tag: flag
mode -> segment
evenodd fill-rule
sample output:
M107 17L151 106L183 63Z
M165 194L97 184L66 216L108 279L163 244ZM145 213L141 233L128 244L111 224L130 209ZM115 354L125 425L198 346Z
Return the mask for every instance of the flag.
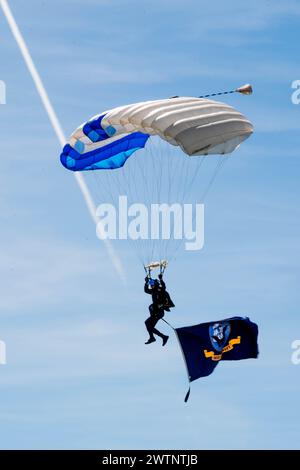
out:
M185 360L187 368L190 383L198 378L210 375L221 360L238 360L258 357L258 346L257 342L258 332L258 326L247 317L234 317L223 320L211 322L185 327L175 329Z

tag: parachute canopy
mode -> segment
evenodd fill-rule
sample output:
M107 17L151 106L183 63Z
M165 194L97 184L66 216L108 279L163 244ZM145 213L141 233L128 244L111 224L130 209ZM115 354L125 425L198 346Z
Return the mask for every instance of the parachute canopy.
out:
M75 130L60 156L62 165L72 171L111 169L121 168L129 157L136 151L145 147L150 136L156 135L175 146L179 146L185 154L190 156L209 155L220 155L230 153L238 147L240 143L249 137L253 131L252 123L235 109L227 104L207 99L188 97L174 98L144 102L118 107L95 116Z

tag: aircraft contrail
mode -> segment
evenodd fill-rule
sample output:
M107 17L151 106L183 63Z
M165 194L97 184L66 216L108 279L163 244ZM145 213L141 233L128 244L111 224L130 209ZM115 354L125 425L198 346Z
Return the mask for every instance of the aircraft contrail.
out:
M21 33L9 6L7 0L0 0L0 6L1 6L10 28L19 48L27 67L36 87L38 93L41 99L50 121L59 141L62 148L67 141L58 118L49 98L40 76L34 63L24 39ZM95 224L100 224L97 229L102 228L101 223L96 214L96 207L82 174L76 171L74 175L85 201L90 214ZM120 259L115 252L109 239L103 239L106 248L110 258L118 274L124 283L125 280L124 270Z

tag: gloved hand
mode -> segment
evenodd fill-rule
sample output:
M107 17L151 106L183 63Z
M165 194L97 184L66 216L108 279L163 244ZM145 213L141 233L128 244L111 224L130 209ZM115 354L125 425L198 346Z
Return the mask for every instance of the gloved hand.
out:
M158 276L159 279L162 280L163 276L164 275L160 273Z
M145 278L145 282L148 282L149 281L149 277L147 275Z

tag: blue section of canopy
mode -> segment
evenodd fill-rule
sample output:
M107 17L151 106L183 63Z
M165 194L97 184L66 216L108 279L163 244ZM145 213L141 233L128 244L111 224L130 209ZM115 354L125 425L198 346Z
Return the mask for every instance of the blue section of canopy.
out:
M85 153L80 153L70 145L66 144L60 157L61 162L63 166L70 170L75 171L106 169L114 169L122 167L130 156L137 150L144 147L150 135L139 132L135 132L106 145Z
M111 137L101 126L101 122L105 114L101 115L97 118L93 120L89 121L84 125L82 130L85 135L93 142L98 142L104 140L105 140Z

